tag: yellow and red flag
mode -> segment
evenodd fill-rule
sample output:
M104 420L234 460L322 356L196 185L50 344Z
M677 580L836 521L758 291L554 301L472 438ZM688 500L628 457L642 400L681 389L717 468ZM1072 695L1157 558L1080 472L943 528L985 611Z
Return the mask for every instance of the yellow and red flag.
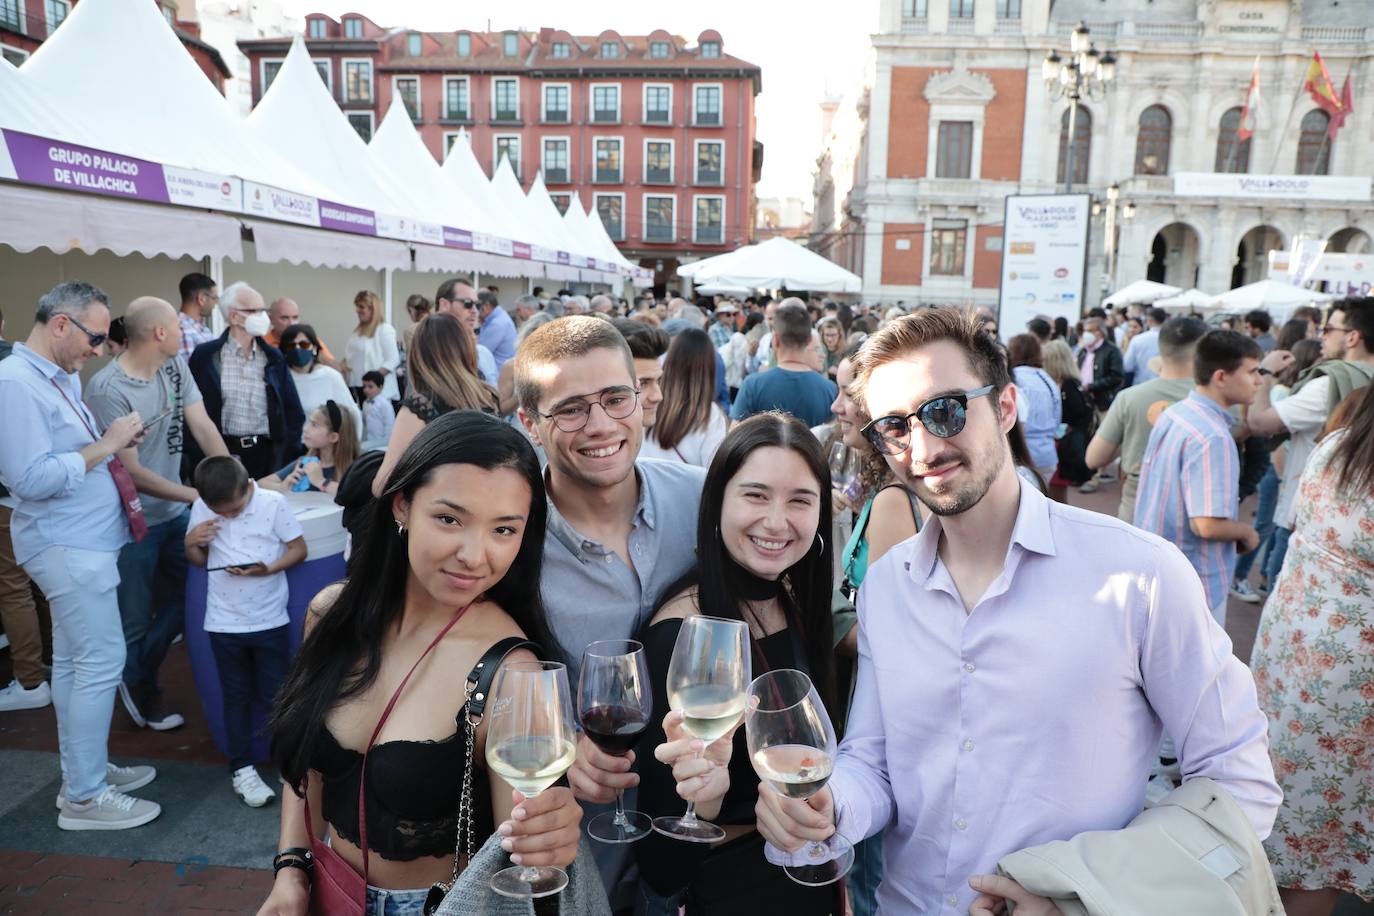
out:
M1333 116L1345 110L1335 88L1325 63L1318 52L1315 52L1306 74L1305 90L1309 92L1315 104Z
M1259 71L1260 61L1257 55L1254 65L1251 78L1237 131L1237 139L1243 142L1254 135L1257 123L1257 115L1261 105L1260 81L1260 75Z
M1334 140L1337 133L1353 110L1354 105L1351 75L1348 73L1342 88L1340 100L1342 106L1340 111L1332 115L1328 127L1328 139Z

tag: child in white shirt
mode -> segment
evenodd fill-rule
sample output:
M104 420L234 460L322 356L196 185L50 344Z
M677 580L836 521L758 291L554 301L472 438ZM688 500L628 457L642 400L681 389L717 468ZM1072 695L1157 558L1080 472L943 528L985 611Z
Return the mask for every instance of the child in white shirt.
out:
M305 560L307 549L302 530L283 494L257 487L238 460L231 456L205 458L196 468L193 482L200 496L192 506L185 543L187 561L209 569L205 627L210 639L222 692L227 747L234 791L251 807L261 807L275 796L253 766L253 716L255 707L270 706L285 677L290 663L288 600L289 592L285 570Z
M362 376L362 391L365 399L362 407L364 422L362 451L367 451L375 449L385 448L390 438L395 421L395 409L390 399L384 395L384 378L379 372L369 371Z

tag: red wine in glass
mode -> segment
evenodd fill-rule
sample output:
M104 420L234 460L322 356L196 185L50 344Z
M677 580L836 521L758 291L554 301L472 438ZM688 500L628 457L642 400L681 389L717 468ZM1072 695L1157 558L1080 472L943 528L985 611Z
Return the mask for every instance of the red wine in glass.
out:
M606 753L622 756L636 746L647 727L649 717L644 711L637 707L603 705L592 707L581 714L582 727L590 740Z
M592 643L584 650L577 694L577 710L584 734L604 753L615 756L626 756L639 741L647 727L653 706L649 685L647 662L642 644L633 640L606 640ZM651 831L651 818L641 812L625 809L623 791L617 793L616 811L598 815L587 822L588 836L600 842L618 844L636 842Z

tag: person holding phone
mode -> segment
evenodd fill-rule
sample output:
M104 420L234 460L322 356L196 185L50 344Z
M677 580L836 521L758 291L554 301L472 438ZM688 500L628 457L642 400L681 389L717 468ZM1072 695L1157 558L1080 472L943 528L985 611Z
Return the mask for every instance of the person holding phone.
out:
M253 765L253 710L256 705L270 706L285 679L290 662L287 569L307 559L307 549L303 533L283 494L257 487L239 460L228 455L204 459L196 468L194 480L199 497L192 507L185 542L187 560L209 570L205 626L210 638L223 698L225 727L233 789L249 807L262 807L275 796Z
M138 488L149 530L143 541L126 544L118 557L119 584L117 594L127 654L117 695L135 725L161 731L180 727L185 719L174 706L164 703L158 680L159 668L183 624L186 569L183 541L195 490L181 483L181 465L187 431L208 455L227 455L225 444L203 406L201 393L180 351L182 331L176 309L163 299L142 296L129 304L124 317L128 348L93 376L85 400L102 428L108 428L117 418L135 411L143 418L141 443L118 454Z

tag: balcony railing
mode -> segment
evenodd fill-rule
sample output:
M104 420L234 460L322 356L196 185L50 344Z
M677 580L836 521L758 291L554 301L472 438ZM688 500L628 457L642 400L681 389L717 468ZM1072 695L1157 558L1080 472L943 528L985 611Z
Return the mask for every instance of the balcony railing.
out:
M1201 22L1140 22L1133 24L1132 31L1135 37L1159 40L1190 41L1200 38L1203 32L1203 26Z
M695 231L694 236L694 242L697 244L719 244L723 243L723 231L722 226L698 226Z
M924 17L904 17L902 20L901 30L902 34L913 35L923 35L928 33L928 20Z
M543 171L544 177L546 182L551 184L556 183L560 184L564 183L568 183L568 170L564 167L552 167L546 166Z
M1121 23L1113 21L1089 21L1086 23L1090 29L1094 40L1112 39L1117 37ZM1055 26L1055 37L1069 38L1076 27L1075 22L1065 21L1056 21Z
M1325 42L1362 42L1369 40L1366 36L1374 40L1374 35L1370 35L1371 30L1365 27L1305 26L1301 32L1302 41Z
M29 12L20 12L20 8L14 5L14 0L10 0L10 4L0 3L0 27L22 34L39 41L45 40L50 34L47 20L45 16Z
M1019 19L1000 19L995 22L994 34L999 35L1019 35L1023 34L1023 22Z
M952 35L970 35L975 34L975 20L971 18L953 18L948 21L948 33Z
M670 111L666 109L648 109L645 114L645 122L653 124L668 124L671 119Z

